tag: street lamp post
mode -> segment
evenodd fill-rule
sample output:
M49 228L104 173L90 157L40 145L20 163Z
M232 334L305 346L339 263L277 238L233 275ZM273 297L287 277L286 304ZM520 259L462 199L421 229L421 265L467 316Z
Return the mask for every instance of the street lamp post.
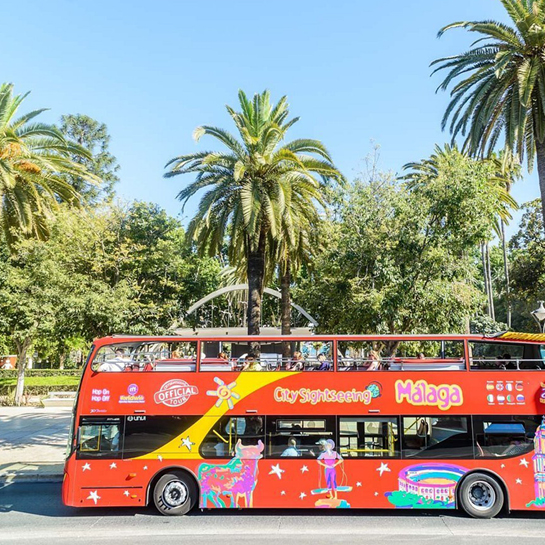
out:
M541 333L545 333L545 311L544 302L542 301L538 301L539 305L539 307L535 310L531 312L531 313L533 317L537 323Z

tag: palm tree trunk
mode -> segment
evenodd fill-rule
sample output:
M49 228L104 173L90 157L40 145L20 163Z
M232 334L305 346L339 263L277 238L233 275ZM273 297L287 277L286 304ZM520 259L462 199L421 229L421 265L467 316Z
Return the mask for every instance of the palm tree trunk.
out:
M500 223L501 229L502 249L503 253L504 271L505 280L506 298L506 321L509 328L511 327L511 319L512 311L511 306L510 283L509 269L509 265L506 242L505 229L505 225L502 219Z
M488 280L487 266L486 255L485 244L484 241L481 245L481 252L483 272L484 284L485 292L487 299L487 312L490 318L492 316L492 312L490 302L491 301L490 296L490 292Z
M537 161L539 182L541 196L543 223L545 229L545 141L539 142L536 138L536 157Z
M282 335L291 335L291 302L290 289L291 279L289 258L286 263L280 265L279 269L281 292L281 331ZM286 270L283 270L284 266Z
M489 293L490 303L491 315L490 313L491 319L495 321L495 308L494 303L493 288L491 272L491 265L489 245L487 241L485 245L486 251L486 263L488 279Z
M248 300L247 317L248 335L260 335L261 313L261 308L264 285L265 263L265 245L266 237L264 231L260 235L258 246L256 250L248 252L247 272L248 284Z

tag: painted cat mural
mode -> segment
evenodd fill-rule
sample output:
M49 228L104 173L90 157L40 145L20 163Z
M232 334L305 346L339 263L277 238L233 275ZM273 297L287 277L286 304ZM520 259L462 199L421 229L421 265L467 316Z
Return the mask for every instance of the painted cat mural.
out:
M253 507L253 492L257 484L258 468L258 461L262 456L264 445L260 439L257 445L243 446L240 438L235 446L235 457L226 464L210 464L204 463L199 466L198 473L198 479L201 485L201 508L207 508L209 500L216 507L227 507L222 497L230 497L230 507L240 507L239 502L242 496L244 500L244 507Z

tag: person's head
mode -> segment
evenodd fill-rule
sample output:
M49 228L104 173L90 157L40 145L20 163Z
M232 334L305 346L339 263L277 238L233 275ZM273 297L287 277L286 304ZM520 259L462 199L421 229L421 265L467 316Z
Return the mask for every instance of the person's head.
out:
M319 354L318 357L318 361L323 362L327 361L326 360L326 356L323 354Z
M219 359L226 360L228 359L227 354L224 352L220 352L218 356Z
M115 353L116 357L122 357L126 354L124 354L124 350L120 348L119 348L115 350Z
M294 354L294 359L298 360L302 359L302 353L299 351L295 351Z
M375 350L371 350L370 354L370 358L374 360L380 360L380 354Z
M506 360L510 360L511 359L511 355L508 353L504 353L502 357L502 359Z
M423 352L419 352L418 355L418 359L425 359L425 356Z
M255 361L255 354L252 352L251 352L246 355L245 360L247 362L251 362Z
M294 437L290 437L288 440L288 446L294 448L298 447L297 446L297 442L295 438Z

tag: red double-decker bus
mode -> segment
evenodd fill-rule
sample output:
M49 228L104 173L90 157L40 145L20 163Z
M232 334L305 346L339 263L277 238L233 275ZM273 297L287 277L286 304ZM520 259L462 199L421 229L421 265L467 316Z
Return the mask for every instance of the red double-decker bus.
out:
M163 515L185 514L198 504L201 508L334 508L463 509L474 517L493 517L502 510L537 510L545 508L545 455L543 335L508 333L495 335L344 336L203 338L114 336L95 341L84 370L76 402L63 483L63 503L75 507L142 506L153 503Z

